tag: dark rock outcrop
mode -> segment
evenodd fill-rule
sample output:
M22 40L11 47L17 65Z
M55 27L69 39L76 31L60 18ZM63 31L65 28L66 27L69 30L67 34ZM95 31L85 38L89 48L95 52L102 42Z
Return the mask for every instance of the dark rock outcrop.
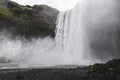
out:
M105 64L95 64L89 67L89 79L87 80L120 80L120 59L116 59L112 60L108 62Z
M54 37L55 35L54 31L55 29L55 25L57 17L59 11L46 5L39 5L31 6L27 5L27 6L20 5L17 3L12 1L6 0L0 0L0 32L6 32L13 35L14 36L20 36L28 38L35 37L42 37L49 36Z

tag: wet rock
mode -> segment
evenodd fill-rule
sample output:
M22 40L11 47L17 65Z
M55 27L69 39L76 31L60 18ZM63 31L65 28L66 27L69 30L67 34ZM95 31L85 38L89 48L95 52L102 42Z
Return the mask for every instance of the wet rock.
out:
M34 69L30 68L20 69L6 69L0 70L0 80L120 80L120 67L119 69L120 62L119 64L120 59L115 59L110 61L105 64L98 64L98 63L93 65L84 67L70 68L54 68L56 67L52 68L38 68ZM115 66L113 68L113 65L117 65Z

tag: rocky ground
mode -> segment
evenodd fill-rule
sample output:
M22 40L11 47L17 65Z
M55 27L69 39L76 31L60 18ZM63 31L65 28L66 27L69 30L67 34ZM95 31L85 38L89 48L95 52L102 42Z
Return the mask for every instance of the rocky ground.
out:
M67 68L42 68L38 69L40 68L33 69L31 68L27 69L23 68L25 69L1 69L0 72L0 80L120 80L120 59L115 59L113 60L112 60L104 64L95 64L87 67Z

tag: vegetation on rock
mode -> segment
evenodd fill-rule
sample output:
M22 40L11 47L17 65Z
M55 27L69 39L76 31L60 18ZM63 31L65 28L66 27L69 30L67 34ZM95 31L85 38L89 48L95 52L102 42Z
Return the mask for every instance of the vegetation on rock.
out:
M120 59L115 59L113 60L112 60L108 62L105 64L95 64L91 66L89 66L89 77L90 79L88 80L119 80L120 78L119 79L120 75Z
M57 17L59 11L53 8L49 7L45 5L37 5L33 6L33 7L28 5L24 6L12 1L6 0L0 0L0 25L1 23L0 27L0 31L1 31L5 30L9 32L14 36L20 36L24 37L23 36L27 38L36 37L42 37L49 36L54 37L55 35L54 31L55 29L55 25ZM50 13L52 14L49 14Z

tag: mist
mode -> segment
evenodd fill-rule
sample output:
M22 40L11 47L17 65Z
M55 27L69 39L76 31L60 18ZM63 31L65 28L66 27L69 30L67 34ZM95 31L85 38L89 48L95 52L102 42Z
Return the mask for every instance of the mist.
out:
M47 66L66 65L84 65L93 64L93 61L86 60L85 59L83 63L82 59L81 61L79 57L72 54L66 54L64 51L63 53L60 47L56 45L55 40L50 38L51 37L47 37L43 39L39 38L37 39L33 39L30 41L26 41L28 40L18 38L14 39L10 38L13 36L9 35L10 36L3 34L5 33L1 33L2 36L0 36L0 58L1 60L4 59L2 63L6 63L6 61L10 61L8 62L14 64L23 65L28 67L33 66L31 67L40 66L38 67Z

